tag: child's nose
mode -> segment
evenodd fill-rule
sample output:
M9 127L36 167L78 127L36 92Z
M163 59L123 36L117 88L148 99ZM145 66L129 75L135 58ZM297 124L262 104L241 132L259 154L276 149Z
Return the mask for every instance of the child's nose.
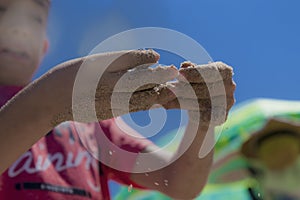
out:
M28 12L25 12L24 9L22 10L23 7L18 3L23 1L17 1L17 3L12 4L6 11L2 16L0 22L1 34L6 34L9 36L15 36L26 37L30 34L31 34L33 26L30 23L28 15Z
M20 42L23 43L22 41L30 40L30 34L29 30L26 29L21 26L15 25L16 26L2 27L1 35L1 39L7 42L11 41L12 42L16 44Z

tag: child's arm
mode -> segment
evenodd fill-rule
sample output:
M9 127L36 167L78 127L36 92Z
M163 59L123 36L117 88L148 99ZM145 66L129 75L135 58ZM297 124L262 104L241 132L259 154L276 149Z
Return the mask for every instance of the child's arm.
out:
M72 102L73 88L77 73L84 60L88 63L85 67L89 69L85 76L85 80L89 81L91 77L107 64L111 63L104 75L105 79L96 88L96 97L92 96L90 100L95 100L96 114L100 121L101 120L113 117L109 105L102 102L110 98L114 85L123 74L128 70L140 65L156 63L160 56L153 51L127 51L125 52L119 52L96 55L89 57L72 60L59 65L21 91L4 106L0 109L0 152L1 160L0 171L1 173L9 166L23 153L27 150L39 139L61 122L70 120L74 120L72 107L81 110L83 116L78 116L75 120L86 121L98 120L95 118L91 118L85 115L85 104L89 98L86 92L91 88L83 88L79 96L79 101ZM150 108L146 106L160 101L165 102L169 101L167 96L161 98L157 93L144 90L138 92L135 97L137 102L141 95L147 97L141 101L141 105L136 104L130 109L136 111ZM173 68L170 68L151 74L158 77L164 82L171 80L177 76L177 70ZM129 111L120 111L120 114L124 114ZM139 76L135 78L143 78L143 76Z

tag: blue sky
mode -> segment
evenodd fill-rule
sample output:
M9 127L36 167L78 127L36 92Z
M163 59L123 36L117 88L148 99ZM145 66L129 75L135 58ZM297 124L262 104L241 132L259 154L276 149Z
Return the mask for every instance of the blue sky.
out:
M162 0L142 1L136 0L126 1L118 0L114 1L110 0L60 1L53 0L48 32L50 40L50 49L37 76L43 73L60 62L86 54L100 42L112 35L128 29L142 27L151 26L168 28L179 31L193 38L203 46L215 61L220 60L234 67L235 74L234 78L237 84L236 97L238 103L253 98L263 97L268 98L291 99L295 100L300 99L300 93L298 88L299 72L298 60L300 51L300 26L299 22L300 16L298 10L300 2L296 0L290 0L285 2L277 0L267 0L263 1L255 0L250 1L230 0L226 1L220 0L187 0L183 1L175 0ZM173 58L164 57L163 61L167 64L179 64Z
M48 34L50 41L50 49L37 75L38 76L57 64L63 61L85 55L100 42L112 35L128 29L151 26L169 28L183 33L191 37L201 44L215 61L222 61L232 66L235 72L234 79L237 83L236 96L237 103L254 98L270 98L296 100L300 99L299 79L300 69L298 61L300 54L300 14L299 9L300 1L296 0L283 1L277 0L253 0L249 1L233 0L187 0L183 1L175 0L154 0L150 1L132 0L128 1L120 0L95 0L75 1L67 0L63 1L53 0L50 16ZM180 59L165 54L161 61L166 64L177 64ZM148 119L141 117L137 117L142 121Z

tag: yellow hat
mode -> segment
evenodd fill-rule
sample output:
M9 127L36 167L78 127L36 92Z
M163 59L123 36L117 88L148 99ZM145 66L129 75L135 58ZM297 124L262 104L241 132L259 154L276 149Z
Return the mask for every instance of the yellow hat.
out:
M300 146L300 124L298 123L293 122L281 119L271 118L266 124L263 128L256 132L252 134L252 136L242 145L241 152L243 155L249 158L258 158L258 151L261 143L267 139L272 136L279 135L288 134L294 136Z

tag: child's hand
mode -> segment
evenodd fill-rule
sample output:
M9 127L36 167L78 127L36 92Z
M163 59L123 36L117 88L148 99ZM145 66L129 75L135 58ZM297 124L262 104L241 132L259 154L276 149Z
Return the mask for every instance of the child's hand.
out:
M232 79L233 72L232 68L221 62L210 63L210 64L197 66L188 62L184 62L179 70L180 76L178 77L178 81L171 83L175 88L169 87L178 98L168 103L164 106L168 109L173 108L179 108L189 110L189 116L193 121L198 119L202 122L213 123L214 125L218 125L222 123L226 120L229 110L235 102L234 96L235 84Z
M167 67L147 68L151 65L155 64L159 59L159 55L155 52L151 50L135 50L131 51L126 51L92 55L87 57L69 61L56 68L60 75L55 75L55 84L59 78L63 80L56 85L57 90L61 90L57 96L67 96L60 102L65 102L59 113L55 117L53 123L56 124L68 120L72 120L84 122L91 122L97 120L103 120L134 112L152 109L154 104L158 104L162 105L167 109L185 109L189 111L190 118L199 122L213 123L216 125L223 123L227 117L228 112L234 102L234 96L235 84L232 79L232 68L223 63L219 62L198 66L188 62L183 63L179 71L180 76L178 76L178 71L174 66ZM179 81L169 82L176 78ZM159 85L167 82L167 84Z
M58 67L56 71L60 71L66 75L61 76L63 80L61 87L65 87L64 81L72 74L74 84L67 87L74 87L67 90L73 90L71 105L69 100L68 109L56 116L55 123L68 120L72 120L84 122L89 122L97 120L103 120L138 111L144 110L148 110L155 104L164 104L174 98L168 93L160 93L155 90L156 85L172 80L178 76L178 70L174 67L162 67L150 68L148 67L158 62L159 56L154 50L134 50L130 51L126 51L98 54L67 62ZM65 71L69 71L67 74Z
M155 89L158 85L174 79L178 76L178 71L175 66L163 67L159 66L154 68L149 68L149 66L155 64L159 58L158 54L151 50L149 51L132 51L123 55L109 66L99 82L98 88L95 96L96 102L96 110L100 111L98 117L101 119L105 119L119 116L130 112L134 112L151 109L152 106L156 104L164 104L169 101L173 100L170 91L170 93L158 93ZM126 64L128 59L131 63L126 66L123 65L124 61Z

